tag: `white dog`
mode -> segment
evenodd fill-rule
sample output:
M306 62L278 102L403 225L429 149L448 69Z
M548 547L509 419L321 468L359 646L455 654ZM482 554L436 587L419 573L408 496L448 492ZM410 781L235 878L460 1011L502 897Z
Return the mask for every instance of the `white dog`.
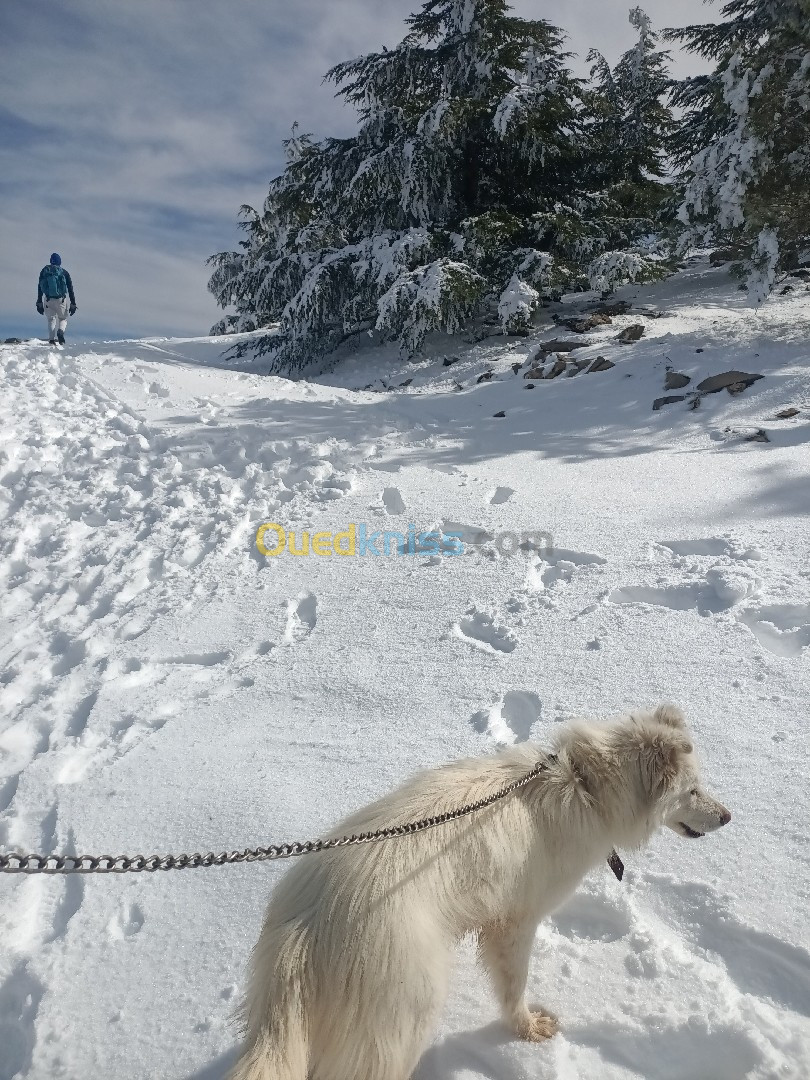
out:
M685 837L698 837L729 822L731 813L702 790L691 742L680 709L667 705L607 724L578 724L560 731L552 755L535 744L523 743L486 758L465 760L420 775L336 827L333 836L363 832L433 816L485 798L524 775L543 759L548 767L536 779L484 810L414 835L308 855L290 871L274 892L254 954L244 1013L247 1040L230 1080L408 1080L431 1035L446 998L453 946L468 933L478 935L480 958L489 974L505 1020L518 1037L539 1042L555 1034L557 1021L545 1012L530 1012L523 998L536 925L572 893L585 873L606 860L615 848L638 848L663 824Z

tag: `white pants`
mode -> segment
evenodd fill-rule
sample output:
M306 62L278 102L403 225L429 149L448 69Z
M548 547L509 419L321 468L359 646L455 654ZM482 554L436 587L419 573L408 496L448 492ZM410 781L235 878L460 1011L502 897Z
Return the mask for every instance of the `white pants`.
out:
M49 340L56 340L57 330L65 331L67 326L68 312L68 297L63 298L45 299L44 304L45 314L48 322Z

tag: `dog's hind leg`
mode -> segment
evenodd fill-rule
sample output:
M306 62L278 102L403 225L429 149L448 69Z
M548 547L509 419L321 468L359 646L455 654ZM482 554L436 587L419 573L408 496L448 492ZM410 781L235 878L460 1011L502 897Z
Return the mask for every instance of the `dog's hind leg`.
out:
M451 955L441 935L406 915L402 920L382 923L375 931L353 939L351 950L352 962L321 1006L319 1021L314 1025L310 1080L409 1080L430 1039L447 996Z
M530 919L518 919L485 926L479 933L479 957L489 973L495 993L500 1004L504 1021L522 1039L539 1042L552 1037L558 1030L557 1020L546 1012L531 1012L525 1002L525 991L532 946L535 937L536 923Z

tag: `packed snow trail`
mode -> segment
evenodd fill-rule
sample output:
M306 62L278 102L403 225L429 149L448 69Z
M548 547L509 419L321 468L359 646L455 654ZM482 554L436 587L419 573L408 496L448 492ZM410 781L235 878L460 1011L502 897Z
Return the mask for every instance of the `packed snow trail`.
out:
M437 342L435 355L411 365L383 350L364 350L312 383L264 377L221 358L219 341L124 342L56 350L36 345L0 348L3 388L0 398L0 848L127 854L227 849L320 835L336 818L380 794L417 769L529 737L543 741L558 721L672 699L687 708L710 786L735 815L724 833L693 844L663 833L645 853L625 853L625 881L597 871L538 934L528 995L560 1015L563 1033L543 1048L516 1043L501 1025L469 942L464 944L442 1026L416 1073L417 1080L629 1080L800 1080L810 1074L810 967L807 808L810 581L807 570L810 305L804 294L776 300L755 317L722 274L697 268L638 297L665 310L634 347L614 343L623 321L591 337L588 352L612 359L612 370L540 383L530 392L512 364L530 354L535 341ZM237 1042L231 1018L267 897L283 866L255 865L153 876L0 879L0 1080L108 1077L219 1080ZM302 533L430 529L463 535L466 555L263 556L254 543L257 527L268 522ZM698 379L735 367L765 375L739 397L724 393L651 411L668 367ZM503 534L550 533L554 544L505 554ZM762 428L771 442L744 442Z

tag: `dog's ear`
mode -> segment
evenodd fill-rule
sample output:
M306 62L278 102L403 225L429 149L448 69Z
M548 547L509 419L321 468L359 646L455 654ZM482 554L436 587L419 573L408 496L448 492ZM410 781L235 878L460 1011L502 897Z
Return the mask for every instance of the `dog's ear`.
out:
M670 727L682 729L686 727L686 718L679 706L669 703L665 703L658 706L653 715L658 722Z
M657 798L672 787L679 774L684 757L692 753L693 747L687 736L674 732L651 734L642 744L639 756L639 761L644 788L652 798Z

